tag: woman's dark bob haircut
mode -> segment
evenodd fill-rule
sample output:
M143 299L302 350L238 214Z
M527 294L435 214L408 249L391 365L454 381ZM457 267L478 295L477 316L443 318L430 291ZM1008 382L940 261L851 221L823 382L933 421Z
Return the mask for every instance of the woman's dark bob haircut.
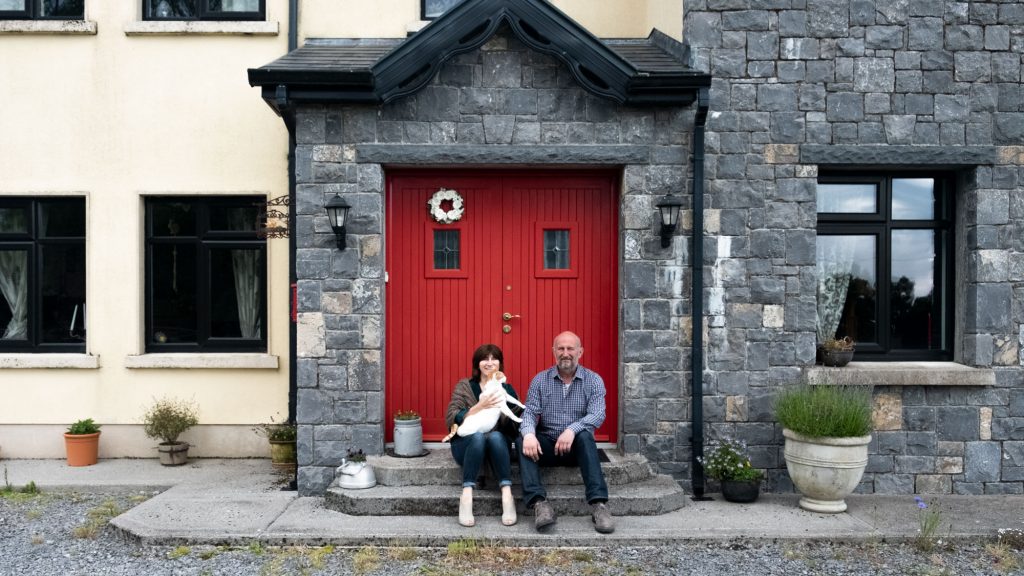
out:
M504 372L503 356L503 352L497 345L488 343L477 348L473 355L472 364L472 379L480 381L481 375L479 367L480 362L491 356L495 359L499 361L499 370Z

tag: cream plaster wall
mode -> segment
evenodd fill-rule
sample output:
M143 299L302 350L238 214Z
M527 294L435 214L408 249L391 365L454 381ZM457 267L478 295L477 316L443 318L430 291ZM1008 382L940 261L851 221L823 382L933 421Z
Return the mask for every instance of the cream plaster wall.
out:
M305 0L300 5L301 42L306 38L379 38L405 37L409 31L417 29L420 16L420 0ZM678 0L554 0L553 4L597 36L607 38L646 37L654 27L677 39L682 38L682 2Z
M110 442L100 449L108 456L145 456L152 441L144 440L142 454L137 441L141 433L137 425L146 404L165 394L197 400L202 425L238 425L232 433L202 434L201 451L209 455L254 455L249 424L287 415L288 365L288 252L286 239L268 241L268 353L279 357L277 369L126 369L126 357L143 353L143 196L149 194L260 194L272 197L287 194L287 133L281 120L263 102L257 89L248 87L246 69L272 61L287 52L287 2L268 0L268 21L281 23L277 35L125 35L125 30L139 20L139 2L87 2L86 19L97 23L96 35L32 34L0 34L0 103L0 195L75 194L87 197L87 257L88 353L99 357L96 369L0 369L0 442L6 455L45 457L63 454L58 432L71 421L89 416L106 425ZM16 441L46 430L47 438L23 443L31 449L15 449Z

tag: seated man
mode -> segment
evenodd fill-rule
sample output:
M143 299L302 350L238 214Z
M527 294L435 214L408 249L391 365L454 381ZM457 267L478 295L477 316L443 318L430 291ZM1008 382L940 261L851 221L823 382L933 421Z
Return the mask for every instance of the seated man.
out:
M553 349L556 365L537 374L530 383L518 441L524 502L527 508L534 508L536 530L542 530L556 522L556 514L546 498L546 491L540 479L539 466L578 465L584 482L586 499L592 507L592 516L597 532L608 533L614 532L614 524L607 506L608 491L601 467L594 432L605 420L605 387L600 375L578 364L583 351L579 337L571 332L563 332L554 339Z

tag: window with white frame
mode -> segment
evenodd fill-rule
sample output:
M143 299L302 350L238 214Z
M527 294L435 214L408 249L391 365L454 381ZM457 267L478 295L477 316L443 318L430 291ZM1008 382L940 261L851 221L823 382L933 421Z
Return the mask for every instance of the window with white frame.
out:
M427 20L431 20L440 16L451 8L460 3L463 0L421 0L421 9L422 19Z
M39 19L80 20L84 18L84 0L0 0L0 19L12 20Z
M86 307L85 296L86 278L85 253L85 198L54 198L0 197L0 352L85 352Z
M264 0L143 0L143 15L145 20L265 20L266 9Z
M148 198L146 205L146 352L248 351L266 351L266 243L257 233L260 208L266 198L249 196L208 198L160 197Z
M857 342L857 357L861 360L947 360L952 358L953 314L953 178L947 174L910 172L889 174L850 173L821 175L817 187L817 340L848 336Z

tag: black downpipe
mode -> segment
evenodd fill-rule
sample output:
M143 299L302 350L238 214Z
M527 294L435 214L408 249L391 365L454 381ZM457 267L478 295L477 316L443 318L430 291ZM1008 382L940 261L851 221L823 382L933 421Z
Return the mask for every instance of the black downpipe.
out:
M705 127L709 105L709 95L707 87L698 90L697 107L693 135L693 212L691 260L692 270L691 305L692 323L691 374L692 442L691 482L695 500L706 500L710 498L704 496L705 488L705 475L701 462L704 454L703 389L703 274L704 256L703 252L704 202Z
M295 210L297 205L296 198L296 127L294 106L288 101L287 88L282 85L277 88L277 103L288 132L288 154L287 158L288 180L288 197L289 201L288 218L289 286L288 294L289 302L289 378L288 401L288 422L297 423L297 319L294 314L297 310L296 237L296 225ZM289 0L288 27L289 25L287 53L297 50L298 32L298 0ZM288 488L292 490L298 490L298 466Z

